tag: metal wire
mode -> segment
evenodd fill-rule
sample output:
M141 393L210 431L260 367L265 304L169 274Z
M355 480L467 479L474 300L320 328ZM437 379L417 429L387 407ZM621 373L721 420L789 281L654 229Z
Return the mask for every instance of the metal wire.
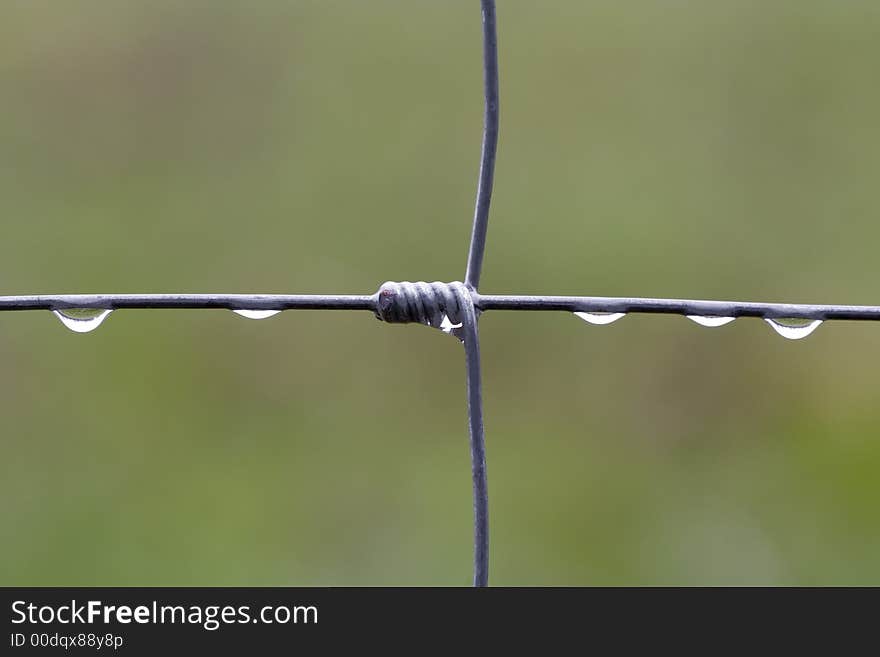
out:
M474 557L473 580L474 586L483 587L488 585L489 561L489 532L488 487L484 436L480 350L477 316L472 297L468 294L467 303L463 304L462 321L463 339L466 356L467 389L472 475L474 526ZM467 292L466 286L459 284L461 290Z
M793 318L828 320L880 320L880 306L798 304L649 298L553 296L488 295L474 294L474 305L482 311L494 310L596 312L669 314L728 317Z
M480 312L499 310L528 311L610 312L733 317L788 318L839 320L880 321L880 306L824 304L804 304L624 297L519 295L485 295L467 290L474 306ZM376 311L378 295L182 294L112 294L90 295L42 295L0 296L0 311L51 310L82 308L99 309L159 309L348 310Z
M465 279L465 284L470 288L476 290L479 285L485 248L493 183L499 128L499 93L496 16L495 4L494 0L481 0L483 35L483 58L485 103L481 161L472 233Z
M479 176L472 233L465 277L465 284L469 290L476 291L479 285L485 248L494 176L499 128L499 93L496 12L494 0L481 0L483 38L484 106L484 125ZM464 341L466 356L469 425L471 454L474 519L474 586L488 586L489 538L488 489L485 455L479 339L476 310L471 296L463 321Z
M388 283L373 295L168 294L128 294L0 296L0 311L87 309L136 309L321 310L369 310L386 322L422 322L442 329L442 313L456 315L462 326L451 331L464 342L472 474L474 522L474 586L488 585L489 551L488 491L484 437L478 313L496 310L674 314L713 317L799 318L817 320L880 320L880 306L824 305L618 297L515 295L483 295L478 292L486 241L499 129L499 92L495 1L481 0L485 107L481 159L472 231L464 283ZM396 293L406 297L399 300L392 298Z
M265 310L310 309L327 310L375 310L377 295L279 295L257 294L109 294L87 295L65 295L0 296L0 311L76 309L193 309L224 309L237 310L242 309Z

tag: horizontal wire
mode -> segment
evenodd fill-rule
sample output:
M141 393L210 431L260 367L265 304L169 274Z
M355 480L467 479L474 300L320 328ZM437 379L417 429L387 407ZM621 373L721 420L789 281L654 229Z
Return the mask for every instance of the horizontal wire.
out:
M624 297L593 297L526 295L484 295L472 292L475 307L482 311L499 310L640 313L735 317L790 318L829 320L880 320L880 306L824 304L800 304ZM69 295L40 295L0 296L0 311L49 310L83 308L106 309L222 309L282 310L299 309L324 310L367 310L376 312L378 295L291 295L269 294L101 294L91 295L73 294Z
M814 319L823 320L880 320L880 306L796 304L651 298L506 295L482 295L474 293L474 305L482 311L495 310L592 312L672 314L703 316Z
M0 311L75 309L182 309L277 310L300 309L333 310L376 310L377 295L286 295L264 294L109 294L87 295L66 295L0 296Z

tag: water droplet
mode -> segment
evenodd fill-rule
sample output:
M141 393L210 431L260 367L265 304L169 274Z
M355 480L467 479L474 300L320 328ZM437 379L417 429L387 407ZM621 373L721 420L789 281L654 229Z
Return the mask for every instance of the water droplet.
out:
M235 309L233 312L245 318L256 320L268 318L273 316L281 312L280 310L259 310Z
M575 312L574 314L586 322L596 325L606 325L614 322L625 316L626 313L594 312Z
M765 320L777 333L786 338L791 339L801 339L811 334L822 322L822 320L815 320L795 318L765 318Z
M87 333L97 328L106 318L112 311L108 309L64 309L52 311L66 327L75 332L80 333Z
M444 315L441 322L440 328L444 333L451 334L454 329L462 328L462 323L453 324L448 317L449 316Z
M686 317L699 325L707 327L719 327L727 324L735 320L735 317L711 316L687 315Z

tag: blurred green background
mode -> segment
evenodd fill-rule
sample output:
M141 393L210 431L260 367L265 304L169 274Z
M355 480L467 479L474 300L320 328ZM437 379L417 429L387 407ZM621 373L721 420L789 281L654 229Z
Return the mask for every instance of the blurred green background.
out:
M372 292L385 280L456 280L463 275L476 178L482 117L479 10L477 1L230 2L9 0L0 7L0 293L111 292ZM0 315L2 475L0 479L0 583L8 585L294 585L469 584L471 508L462 348L433 330L379 324L369 313L291 312L257 323L223 311L119 311L93 334L74 335L46 311ZM499 7L502 131L483 288L484 292L667 296L876 304L879 229L880 4L868 1L546 2L502 0ZM879 325L828 323L803 342L785 341L756 319L707 330L678 317L636 316L599 328L562 313L493 313L482 325L494 584L880 584Z

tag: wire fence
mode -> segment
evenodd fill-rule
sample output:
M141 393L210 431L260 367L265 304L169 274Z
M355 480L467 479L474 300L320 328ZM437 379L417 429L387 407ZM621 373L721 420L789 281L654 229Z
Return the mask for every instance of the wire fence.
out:
M473 585L487 586L489 575L489 512L480 364L479 314L495 310L524 311L562 311L572 313L592 324L609 324L631 313L678 314L706 327L719 327L741 317L761 318L782 336L791 339L805 338L826 320L880 320L880 306L827 305L623 297L515 295L486 295L478 292L486 243L499 130L499 83L497 49L496 9L494 0L481 0L485 108L481 158L473 223L464 282L387 282L373 295L338 294L330 295L157 294L40 295L0 296L0 311L48 310L56 314L67 327L77 332L89 332L101 324L111 312L120 309L227 309L253 319L262 319L286 310L359 310L373 312L379 320L391 323L421 323L454 335L463 343L465 352L468 419L471 454L474 524L474 548Z

